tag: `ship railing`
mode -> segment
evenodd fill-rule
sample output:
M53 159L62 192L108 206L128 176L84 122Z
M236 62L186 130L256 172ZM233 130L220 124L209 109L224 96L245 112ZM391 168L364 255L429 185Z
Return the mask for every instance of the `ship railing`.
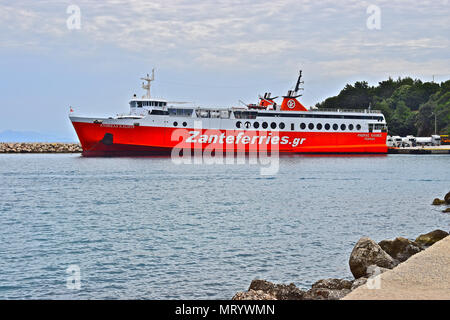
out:
M320 108L318 109L311 109L308 111L319 112L323 112L321 111L330 112L345 112L364 113L374 113L378 114L383 112L381 110L363 109L344 109L338 108L334 109L330 108Z

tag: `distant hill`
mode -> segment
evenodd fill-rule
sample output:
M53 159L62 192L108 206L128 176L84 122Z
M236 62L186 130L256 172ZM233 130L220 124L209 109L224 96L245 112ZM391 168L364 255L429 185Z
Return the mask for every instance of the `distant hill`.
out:
M388 126L389 134L405 136L410 135L429 136L434 133L435 127L438 134L450 134L450 80L440 83L426 82L408 77L395 80L391 78L387 80L379 82L377 86L369 86L366 81L358 81L353 85L347 84L340 92L337 96L331 97L316 105L319 109L324 108L368 109L370 105L373 109L381 110L385 116Z
M17 131L7 130L0 133L0 142L77 142L75 138L70 137L56 134L48 133L43 133L28 131Z

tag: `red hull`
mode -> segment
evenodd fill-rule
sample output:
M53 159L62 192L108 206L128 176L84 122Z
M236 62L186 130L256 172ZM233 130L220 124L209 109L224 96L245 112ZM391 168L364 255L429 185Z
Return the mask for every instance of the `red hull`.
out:
M285 131L256 131L234 130L229 131L221 130L180 129L168 127L134 126L110 126L97 123L79 122L72 122L81 143L84 156L118 156L141 155L169 155L174 147L207 150L215 152L226 151L251 153L256 152L268 152L277 151L281 154L305 153L326 154L385 154L388 150L386 143L387 132L375 133L353 132L307 132Z

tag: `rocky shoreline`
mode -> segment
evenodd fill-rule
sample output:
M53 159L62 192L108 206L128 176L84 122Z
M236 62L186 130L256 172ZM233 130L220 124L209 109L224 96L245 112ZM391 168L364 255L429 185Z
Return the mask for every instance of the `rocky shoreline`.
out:
M292 283L288 285L284 284L275 284L265 280L253 280L248 290L236 293L231 300L338 300L343 298L361 285L371 285L374 279L382 273L394 268L415 254L426 249L449 235L449 233L439 229L428 233L420 235L413 241L402 237L398 237L392 240L384 240L377 243L371 239L366 237L361 238L355 245L349 259L349 266L354 278L353 280L339 279L323 279L315 282L309 290L303 290L297 287ZM450 205L450 192L449 192L439 204L443 204ZM432 203L437 205L437 200Z
M0 143L0 153L81 153L82 149L80 145L76 143Z

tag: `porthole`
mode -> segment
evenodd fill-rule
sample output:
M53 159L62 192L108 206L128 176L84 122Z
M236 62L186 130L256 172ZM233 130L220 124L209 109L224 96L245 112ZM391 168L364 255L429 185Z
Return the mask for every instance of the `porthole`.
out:
M239 120L237 123L236 121L236 126L237 128L241 128L242 124Z
M322 129L322 124L320 123L319 122L316 126L317 129L320 130Z
M267 122L263 122L262 125L262 126L265 130L266 128L267 130L268 124Z
M325 129L328 130L330 129L330 124L328 123L325 124Z
M185 128L187 126L187 122L183 122L182 124Z
M285 125L282 121L279 125L280 130L281 129L284 129L285 127Z
M315 129L314 128L314 124L313 123L309 123L308 128L311 130Z
M357 124L356 127L357 130L361 130L361 125L359 124Z
M301 129L305 129L306 128L306 124L305 123L301 123L300 126Z
M345 124L341 124L341 127L340 127L342 131L346 130L346 125Z
M337 124L333 124L333 128L334 130L338 130L338 125Z
M271 124L271 128L274 129L276 129L277 125L275 122L272 122Z
M172 124L175 126L178 126L178 123L176 121Z
M354 129L354 125L352 124L351 123L348 127L349 130L353 130Z
M244 128L248 128L247 129L251 127L251 124L248 120L247 122L245 122L244 126L246 127Z
M259 128L259 122L255 122L254 121L253 126L255 129Z

